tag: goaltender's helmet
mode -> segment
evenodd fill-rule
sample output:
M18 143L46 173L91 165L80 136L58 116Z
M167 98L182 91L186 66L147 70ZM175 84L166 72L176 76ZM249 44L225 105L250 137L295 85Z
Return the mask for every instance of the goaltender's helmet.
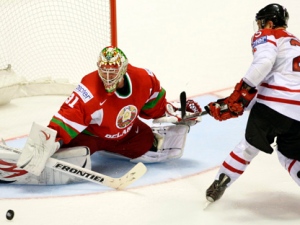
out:
M288 12L286 8L278 4L269 4L260 10L256 15L255 19L261 23L261 27L264 28L266 24L267 21L271 21L274 23L274 27L272 28L281 27L287 27L288 23L289 16Z
M126 56L121 49L118 48L113 46L108 46L101 50L98 60L97 64L98 68L98 72L101 79L107 92L111 94L116 90L118 82L121 81L127 70L128 60Z

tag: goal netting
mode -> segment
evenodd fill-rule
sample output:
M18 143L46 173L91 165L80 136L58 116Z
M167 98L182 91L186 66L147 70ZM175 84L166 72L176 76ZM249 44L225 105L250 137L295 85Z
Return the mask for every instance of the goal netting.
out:
M69 94L84 75L97 69L96 63L99 52L104 47L112 44L116 45L116 21L115 0L0 0L0 105L9 102L11 98L45 94Z

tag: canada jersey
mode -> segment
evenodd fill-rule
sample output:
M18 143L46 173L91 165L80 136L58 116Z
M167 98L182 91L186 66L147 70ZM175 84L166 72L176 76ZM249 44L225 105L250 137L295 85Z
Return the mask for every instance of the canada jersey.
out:
M165 96L165 91L161 86L155 75L150 70L134 67L128 64L127 72L124 76L124 82L126 83L128 92L124 93L117 90L112 95L108 95L100 78L97 70L85 76L67 100L63 104L58 112L55 114L50 122L49 127L57 130L57 138L62 139L65 144L68 143L80 133L85 133L89 135L97 136L106 139L115 140L122 139L130 130L135 120L140 116L147 119L161 117L165 112L166 101Z
M244 78L254 85L258 87L257 102L264 104L278 112L291 118L300 121L300 59L300 43L298 38L282 29L263 29L254 34L252 39L253 61L251 66Z

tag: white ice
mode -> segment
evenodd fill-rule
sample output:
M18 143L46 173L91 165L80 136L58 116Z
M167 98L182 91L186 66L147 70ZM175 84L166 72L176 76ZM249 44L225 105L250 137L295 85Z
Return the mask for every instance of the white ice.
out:
M149 172L136 184L124 191L115 191L92 184L49 187L34 187L30 190L23 186L0 186L0 224L18 224L47 225L59 224L70 225L97 225L101 224L110 225L120 224L129 225L175 225L256 224L260 225L273 224L297 225L300 221L300 204L299 189L279 163L275 154L269 155L261 153L251 163L247 170L225 193L222 199L210 205L204 211L205 202L205 191L212 182L219 166L228 153L242 137L248 114L243 117L220 123L207 116L203 117L201 123L194 126L189 134L184 157L177 161L163 165L148 165ZM252 58L250 44L255 13L270 2L265 0L255 1L227 0L228 1L176 0L171 1L163 0L118 0L118 45L126 54L133 65L150 68L158 76L167 92L168 99L173 100L178 99L180 91L185 90L188 96L196 99L202 106L215 99L227 95L247 70ZM0 107L0 137L4 138L8 143L20 145L29 131L33 121L46 125L66 97L58 96L46 96L14 99L10 104ZM299 0L276 1L286 6L290 14L289 31L300 38L299 9ZM5 220L5 214L8 209L15 210L15 218L10 222ZM105 164L103 172L109 173L108 168L111 164Z

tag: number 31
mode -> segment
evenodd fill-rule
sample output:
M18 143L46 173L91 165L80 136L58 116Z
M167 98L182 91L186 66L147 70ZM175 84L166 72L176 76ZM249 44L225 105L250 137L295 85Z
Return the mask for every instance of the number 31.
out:
M76 103L77 102L79 98L73 93L72 94L72 95L68 97L69 98L65 101L66 105L67 103L72 109Z

